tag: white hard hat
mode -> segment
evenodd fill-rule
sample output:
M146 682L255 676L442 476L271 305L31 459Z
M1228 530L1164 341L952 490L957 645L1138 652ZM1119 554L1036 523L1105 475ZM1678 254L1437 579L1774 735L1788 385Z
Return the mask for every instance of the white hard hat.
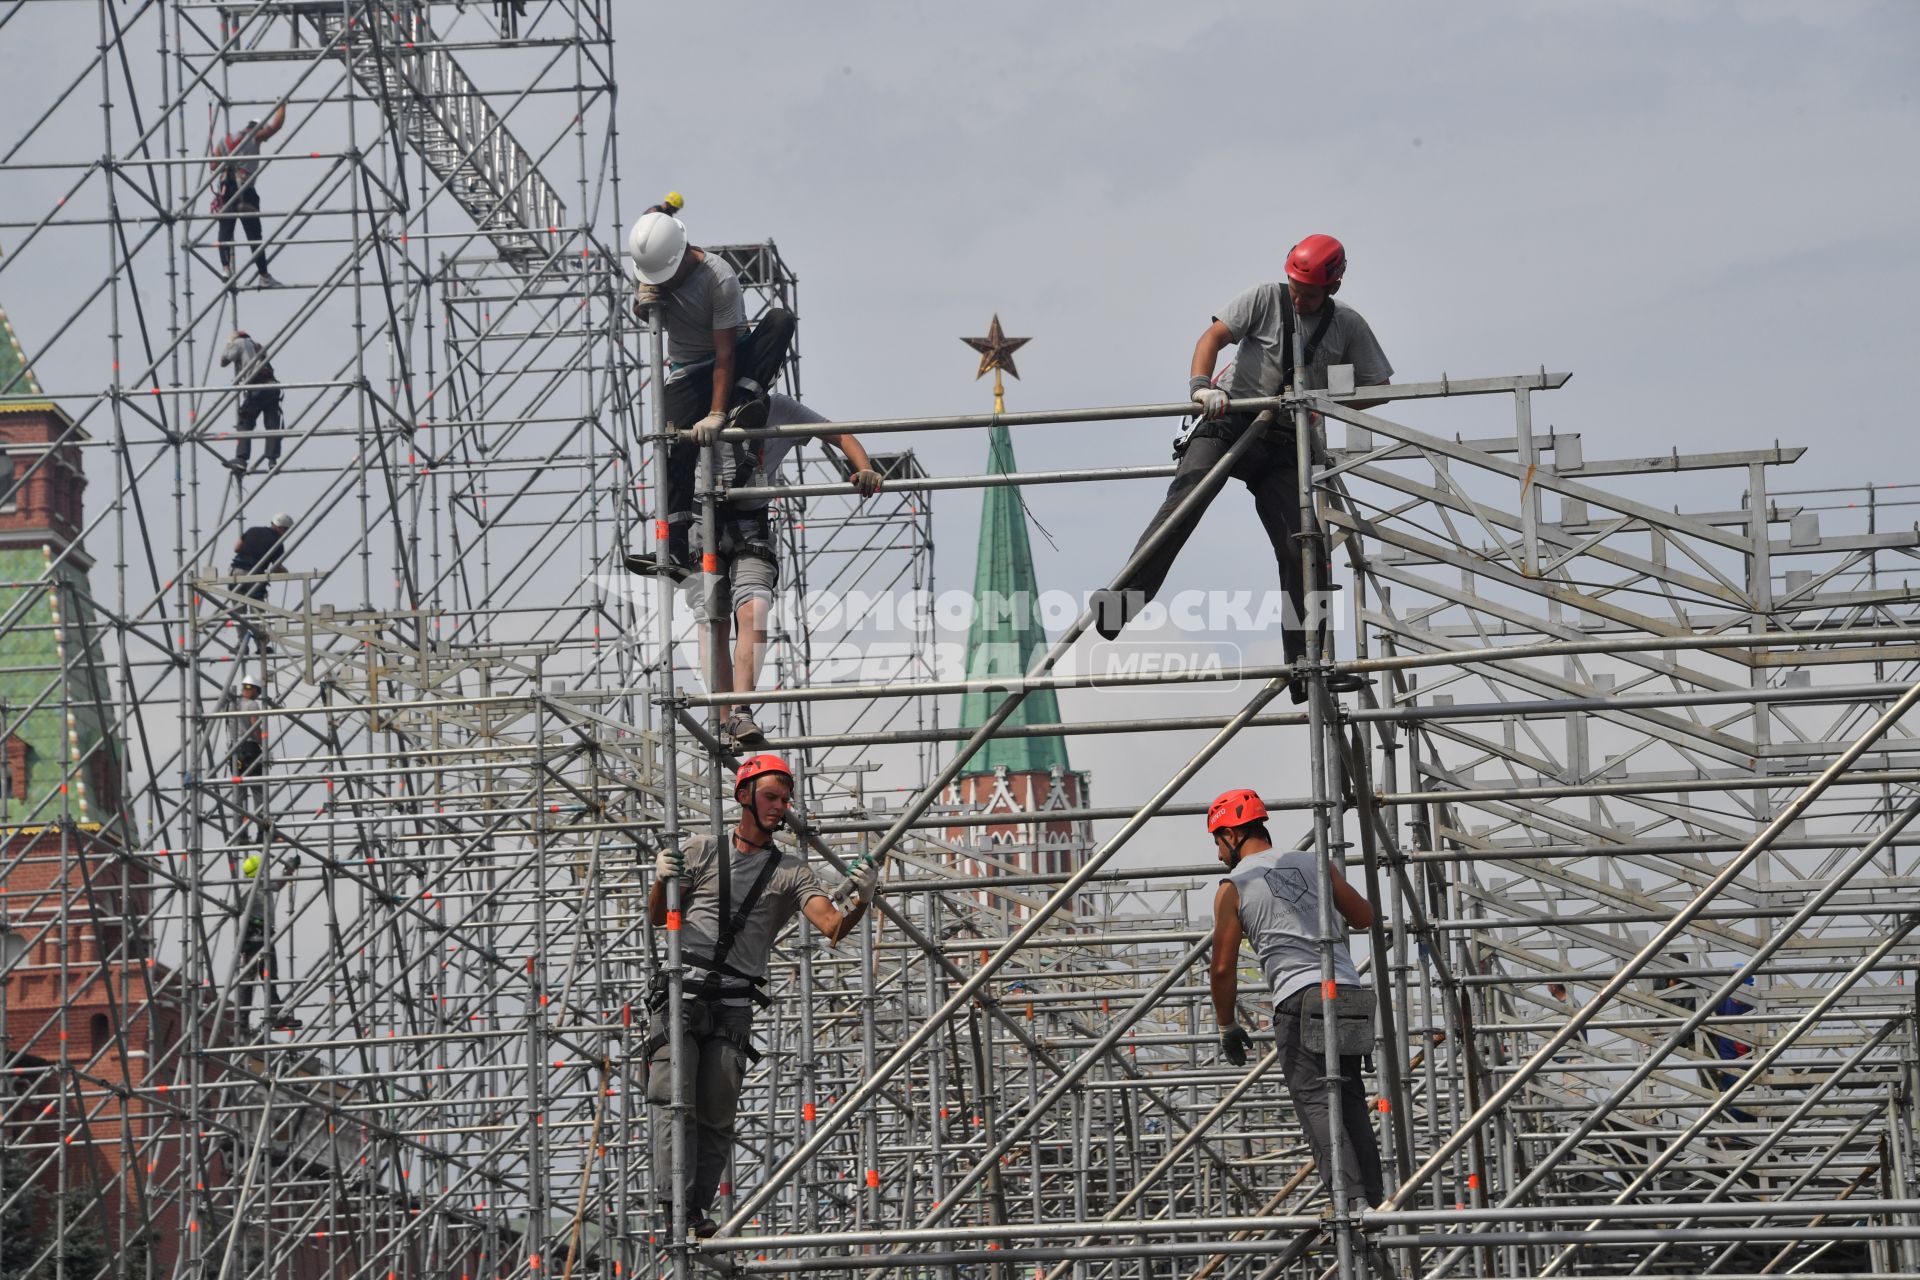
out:
M273 516L270 522L271 527L285 530L294 526L294 518L289 514L283 512Z
M668 281L678 269L684 257L688 243L686 227L678 219L662 212L647 212L636 221L629 235L629 248L635 272L642 281L656 285Z

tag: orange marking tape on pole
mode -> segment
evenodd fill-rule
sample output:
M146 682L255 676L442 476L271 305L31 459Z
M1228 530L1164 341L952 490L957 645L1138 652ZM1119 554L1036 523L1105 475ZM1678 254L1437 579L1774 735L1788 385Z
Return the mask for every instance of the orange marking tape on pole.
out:
M1328 1001L1332 1001L1338 998L1337 981L1333 980L1328 980L1323 983L1323 998Z
M717 573L718 569L717 555L705 552L702 557L702 572L709 574Z
M866 1183L869 1188L876 1189L880 1186L880 1176L878 1171L874 1169L870 1169L866 1171Z
M667 520L661 519L655 521L655 535L657 540L664 540L668 538L669 534L669 526Z
M682 913L678 911L669 911L667 914L667 929L670 931L678 931L681 927Z

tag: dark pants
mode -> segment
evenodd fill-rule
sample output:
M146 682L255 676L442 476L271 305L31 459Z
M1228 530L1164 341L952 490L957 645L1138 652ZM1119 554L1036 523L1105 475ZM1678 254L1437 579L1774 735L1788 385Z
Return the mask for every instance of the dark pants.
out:
M237 221L254 247L253 264L258 273L267 274L268 261L263 248L263 228L259 213L260 205L258 195L252 183L223 195L218 204L218 253L223 270L230 274L233 266L233 238Z
M264 807L265 787L259 780L265 775L264 751L258 736L251 735L239 742L234 749L232 759L233 774L239 783L237 799L243 809L243 823L260 816Z
M792 312L778 308L770 310L746 337L737 341L735 361L736 386L730 390L729 410L749 397L738 384L743 379L757 385L761 396L772 389L788 356L795 335L796 319ZM682 564L689 558L688 537L694 517L694 486L700 450L691 444L674 438L668 447L666 507L671 557ZM711 410L712 364L704 361L687 367L665 390L666 419L670 432L692 426ZM740 445L724 445L718 450L721 472L714 478L724 484L735 479L745 460L745 451Z
M262 915L254 914L255 907L250 904L239 949L241 960L239 978L241 988L237 1002L238 1007L246 1012L251 1010L256 986L265 988L265 1012L270 1018L277 1010L280 1002L277 987L277 961L271 939L271 922Z
M1382 1165L1364 1085L1362 1059L1358 1054L1340 1057L1341 1078L1336 1111L1325 1072L1325 1053L1306 1049L1300 1034L1301 1005L1304 998L1318 999L1318 990L1311 988L1288 997L1276 1006L1274 1030L1283 1077L1313 1153L1318 1172L1332 1194L1329 1172L1335 1142L1339 1144L1341 1181L1349 1208L1362 1198L1368 1206L1378 1206L1385 1198Z
M750 1060L746 1047L750 1043L753 1008L705 1002L688 997L683 1004L688 1024L681 1074L692 1109L685 1150L692 1165L686 1196L689 1219L697 1219L711 1208L731 1154L737 1108ZM652 1112L650 1129L656 1198L663 1203L672 1199L672 1077L668 1019L663 1008L649 1021L649 1064L647 1093Z
M236 460L242 463L249 461L251 449L251 435L256 421L263 419L266 435L264 456L268 464L277 461L280 454L280 433L283 429L282 394L278 388L255 388L247 391L240 400L238 424L240 435L236 452Z
M1276 425L1236 463L1229 476L1244 483L1253 494L1256 512L1269 537L1288 605L1288 615L1283 630L1283 652L1289 663L1305 653L1305 596L1299 540L1301 496L1294 431ZM1219 422L1201 426L1178 459L1178 470L1159 509L1136 544L1136 551L1170 517L1177 506L1202 484L1204 478L1250 424L1251 415L1233 415ZM1215 487L1154 551L1131 578L1116 584L1117 591L1137 594L1141 606L1158 594L1177 556L1220 488Z

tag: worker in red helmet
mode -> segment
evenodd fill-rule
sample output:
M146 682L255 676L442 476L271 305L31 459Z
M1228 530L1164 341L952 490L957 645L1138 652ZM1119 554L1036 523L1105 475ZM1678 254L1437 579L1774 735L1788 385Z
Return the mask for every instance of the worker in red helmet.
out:
M1362 1077L1362 1053L1340 1053L1337 1112L1333 1105L1324 1047L1308 1049L1304 1024L1321 1016L1322 955L1318 866L1312 851L1274 849L1266 824L1268 810L1256 792L1242 789L1222 793L1208 810L1207 825L1217 856L1229 873L1220 881L1215 900L1209 983L1223 1055L1235 1065L1244 1065L1252 1038L1240 1021L1236 1005L1238 955L1243 938L1251 945L1269 985L1280 1070L1325 1182L1335 1142L1340 1143L1341 1202L1353 1208L1380 1204L1385 1197L1382 1165ZM1349 885L1337 867L1329 867L1334 908L1350 930L1368 929L1375 917L1370 902ZM1335 989L1347 997L1365 994L1345 942L1333 943Z
M751 1040L755 1009L772 1005L766 988L769 958L776 938L795 914L801 914L835 945L858 924L877 892L878 864L867 863L846 880L840 895L848 909L836 906L815 869L797 855L777 849L773 837L786 821L795 787L791 768L779 756L764 753L744 759L735 775L735 798L742 811L728 838L728 904L722 906L719 853L711 836L694 835L658 851L648 910L655 929L668 926L666 883L679 880L681 953L689 969L682 1000L686 1031L681 1073L692 1108L685 1147L691 1166L685 1190L690 1232L703 1239L718 1229L709 1213L731 1151L737 1105L747 1069L761 1056ZM665 984L655 987L646 1045L656 1193L663 1206L671 1205L672 1059Z
M1161 507L1135 546L1143 545L1205 477L1254 419L1251 413L1230 410L1230 402L1326 387L1329 366L1352 365L1356 387L1386 385L1394 372L1364 317L1336 297L1346 270L1345 248L1331 236L1314 234L1293 247L1286 260L1286 281L1257 284L1234 299L1198 338L1191 361L1189 388L1200 422L1177 446L1178 468ZM1301 499L1294 429L1291 423L1275 427L1239 461L1231 473L1252 491L1256 511L1270 539L1289 606L1282 645L1289 664L1305 656L1308 616L1299 545ZM1094 596L1096 631L1111 641L1158 593L1174 561L1214 495L1210 493L1127 579ZM1293 335L1302 330L1306 368L1297 378L1293 366ZM1237 344L1234 361L1216 386L1214 370L1223 349ZM1358 409L1381 402L1361 396L1342 402ZM1294 700L1304 700L1304 686L1295 682Z

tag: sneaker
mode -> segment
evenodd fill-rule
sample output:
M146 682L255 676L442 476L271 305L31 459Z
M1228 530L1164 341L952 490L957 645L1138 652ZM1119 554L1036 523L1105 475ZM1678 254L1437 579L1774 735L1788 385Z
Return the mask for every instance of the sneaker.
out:
M302 1020L290 1014L283 1013L275 1016L272 1020L271 1025L274 1030L285 1030L289 1031L299 1029L305 1025Z
M733 744L739 747L763 747L767 741L764 733L753 720L748 712L740 711L729 716L721 724L722 734L732 740Z
M660 576L662 572L656 556L650 553L636 553L624 555L624 565L628 572L648 576ZM668 564L664 575L675 584L683 583L696 574L691 565L675 561Z
M238 480L244 478L248 471L249 465L245 459L227 459L222 463L234 476Z
M257 273L256 280L256 287L267 289L285 287L281 282L267 272L263 270Z

